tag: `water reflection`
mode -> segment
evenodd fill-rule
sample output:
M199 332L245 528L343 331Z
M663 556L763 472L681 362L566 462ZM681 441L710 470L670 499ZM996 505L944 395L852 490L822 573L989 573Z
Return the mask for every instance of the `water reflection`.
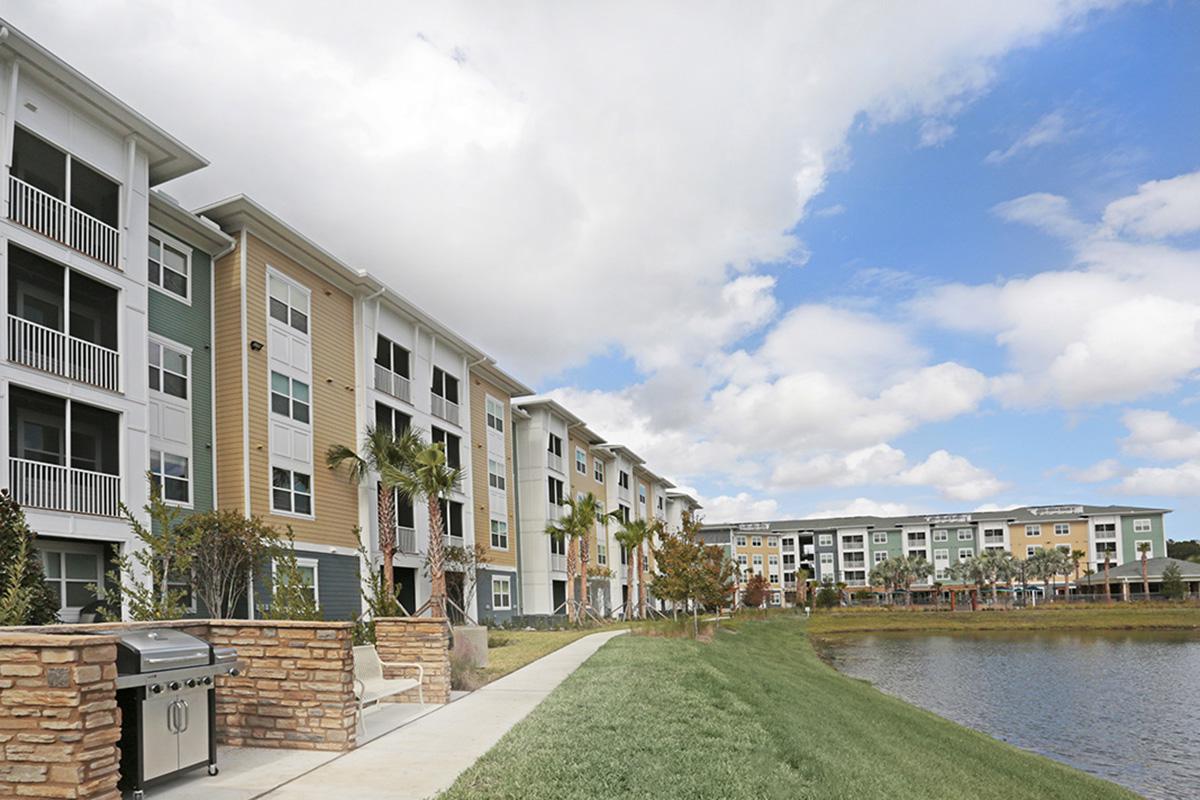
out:
M829 637L818 648L841 672L870 681L882 690L965 725L1126 786L1152 799L1200 798L1200 633L1177 631L1140 631L1132 632L980 633L925 635L907 633Z

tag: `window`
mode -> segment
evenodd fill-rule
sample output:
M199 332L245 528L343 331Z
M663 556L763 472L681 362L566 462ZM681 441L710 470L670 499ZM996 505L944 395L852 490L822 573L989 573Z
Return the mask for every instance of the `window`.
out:
M566 537L560 537L550 536L550 553L553 555L565 555L567 546L566 541Z
M1134 550L1135 558L1140 561L1142 557L1142 554L1138 548L1143 544L1147 545L1149 549L1146 555L1146 559L1154 558L1153 545L1152 540L1135 540L1134 545Z
M748 563L748 559L746 555L742 554L737 556L739 567L745 568Z
M553 478L548 478L548 500L551 505L560 507L563 503L564 485L563 481Z
M934 549L934 557L935 561L949 561L948 549Z
M489 488L504 491L506 487L504 464L489 457L488 462L488 478Z
M292 419L299 423L306 424L310 423L310 401L308 384L280 373L271 371L271 409L273 413Z
M622 523L628 523L631 517L631 510L629 506L619 503L618 506L618 511L620 519Z
M795 543L795 539L792 537L786 537L782 539L782 548L785 550L794 550Z
M500 401L489 395L485 399L486 424L488 428L500 433L504 432L504 406Z
M826 547L832 546L833 542L833 538L832 534L819 534L818 538L818 542L819 546Z
M913 558L920 558L925 559L927 556L927 551L924 549L915 549L909 551L908 555Z
M877 551L873 553L873 563L878 564L884 561L889 557L889 553L886 551Z
M461 465L461 438L435 426L431 426L431 442L442 445L446 455L446 465L452 469L459 469Z
M638 484L638 500L641 505L645 505L647 498L647 492L645 484Z
M269 313L270 317L302 333L309 333L309 294L306 290L276 274L270 274L269 279Z
M562 457L562 438L552 433L548 434L548 452L554 455Z
M779 562L779 559L777 555L768 555L768 564L771 566L778 566Z
M971 559L975 554L973 548L958 548L958 557L959 561L965 561Z
M188 400L189 362L189 355L152 339L148 344L149 352L149 389L185 400Z
M492 606L493 610L511 610L511 576L492 576Z
M149 237L148 272L148 284L175 295L186 301L189 297L189 276L190 252L172 242L168 243L165 238L152 233Z
M319 563L317 559L296 557L296 563L301 581L306 593L318 608L319 606L319 592L318 588L319 572ZM273 560L273 570L277 570L279 566L278 560Z
M933 532L933 542L944 542L948 541L948 530L942 529L935 529Z
M100 587L104 585L102 560L98 553L57 550L57 547L69 548L73 545L47 545L56 549L42 549L43 567L47 585L57 599L60 608L78 609L96 599L96 594L90 587Z
M747 546L747 537L743 535L738 535L736 538L736 546L739 547L743 547L743 548Z
M602 540L598 540L596 545L597 559L597 564L600 566L607 566L607 543Z
M584 475L587 475L587 456L585 451L580 448L576 448L575 453L575 465L577 473Z
M1095 537L1104 539L1115 538L1116 534L1116 528L1115 523L1096 523L1094 527Z
M1060 544L1056 545L1056 549L1065 554L1070 555L1072 551L1071 545L1067 544Z
M833 553L820 553L819 562L821 567L821 571L824 576L827 570L831 570L833 566L834 560Z
M455 538L463 538L463 504L459 502L444 499L440 501L443 520L443 527L446 535Z
M457 404L459 395L459 382L457 378L450 375L438 367L433 367L432 389L432 393L437 396L449 402Z
M311 476L299 472L277 468L272 468L272 510L305 515L312 515L312 501Z
M778 548L778 537L772 536L767 537L767 546L770 548Z
M971 529L957 529L957 540L960 542L968 542L974 540L974 531Z
M1070 534L1070 527L1068 523L1055 523L1054 528L1054 534L1057 536L1066 536Z
M997 544L1002 545L1004 541L1004 530L1000 528L988 528L983 530L983 536L985 544Z
M490 540L492 549L508 550L508 534L507 521L496 519L490 519Z
M1133 532L1136 534L1149 534L1152 530L1152 524L1150 519L1146 518L1147 519L1135 519L1133 522Z
M851 534L849 535L843 535L842 540L843 549L850 550L861 550L864 546L864 536L860 534Z
M1037 537L1041 535L1041 528L1040 524L1029 524L1025 526L1025 535L1028 537Z
M384 403L376 402L375 409L375 427L390 431L395 435L401 434L411 428L412 417Z
M1033 556L1040 548L1036 545L1026 545L1026 558Z
M630 477L628 473L624 471L619 471L618 482L618 486L627 490L630 488Z
M760 554L754 554L753 557L753 565L757 568L761 568L763 564L763 556Z
M751 546L756 547L762 547L763 543L763 538L759 535L755 535L751 537Z
M377 341L375 363L379 366L407 380L410 376L410 354L408 350L384 336L377 334Z
M604 463L601 459L593 457L594 479L600 483L604 483L605 477L605 472Z
M772 584L779 584L779 577L778 573L769 573L768 582Z
M888 538L887 532L883 531L877 531L872 533L872 544L887 544Z
M162 494L163 500L169 503L190 504L191 500L190 492L189 461L186 457L151 449L150 454L150 470L152 483Z

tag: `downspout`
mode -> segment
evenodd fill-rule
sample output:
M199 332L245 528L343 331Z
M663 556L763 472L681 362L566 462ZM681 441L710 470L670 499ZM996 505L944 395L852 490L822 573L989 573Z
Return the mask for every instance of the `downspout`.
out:
M508 432L513 442L513 484L514 524L511 530L516 557L516 565L518 580L517 591L513 593L516 597L516 609L518 617L523 616L523 606L524 574L521 567L520 524L520 496L518 474L518 449L516 445L510 401Z
M10 78L8 95L6 99L4 154L4 178L2 192L5 219L11 218L10 207L10 182L9 177L12 165L15 136L15 118L19 85L19 62L14 53L10 69ZM9 33L7 28L0 27L0 42L8 38Z
M216 445L217 440L216 427L215 393L216 381L216 350L213 341L216 329L215 310L215 275L217 262L233 251L238 242L234 238L224 249L210 257L210 284L209 307L210 324L209 337L210 365L210 427L211 493L213 510L219 508L217 470Z
M240 238L239 259L239 344L241 356L242 410L242 447L244 512L247 517L251 516L251 494L249 452L249 408L248 385L248 360L247 279L247 232L244 226L239 233ZM254 576L251 572L248 582L247 601L248 619L255 620L254 588Z
M370 376L366 365L370 364L370 332L378 333L379 303L378 298L386 291L386 287L380 285L380 288L361 299L359 306L362 310L360 319L363 356L356 359L356 372L361 371L362 379L359 383L364 389L359 393L360 401L356 404L364 419L358 421L363 422L369 417L368 394L367 387L373 380ZM360 506L365 515L359 519L367 524L360 526L359 549L360 582L364 588L369 588L367 581L373 579L374 571L374 559L370 543L371 537L370 486L359 486ZM374 311L370 331L366 326L367 305L374 300ZM365 615L367 611L365 591L360 591L360 615Z

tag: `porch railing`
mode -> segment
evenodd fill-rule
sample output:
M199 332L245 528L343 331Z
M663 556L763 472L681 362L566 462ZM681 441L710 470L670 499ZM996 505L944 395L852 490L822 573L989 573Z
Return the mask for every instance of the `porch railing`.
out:
M547 452L547 463L549 468L563 473L563 459L561 455L548 451Z
M436 394L431 391L431 403L430 410L432 415L452 423L459 426L459 405Z
M10 219L62 244L72 248L110 267L118 268L120 255L120 230L13 176L10 176Z
M566 555L551 553L550 558L550 567L551 571L567 572L567 560Z
M120 516L121 480L117 475L10 457L9 480L13 498L22 506L100 516L115 517Z
M418 552L417 548L416 533L415 528L400 526L396 526L396 542L397 552L407 554L415 554Z
M378 364L374 364L374 385L376 389L403 401L411 403L411 381L404 377Z
M118 352L16 316L9 316L9 359L13 362L112 391L118 391L120 386L120 358Z

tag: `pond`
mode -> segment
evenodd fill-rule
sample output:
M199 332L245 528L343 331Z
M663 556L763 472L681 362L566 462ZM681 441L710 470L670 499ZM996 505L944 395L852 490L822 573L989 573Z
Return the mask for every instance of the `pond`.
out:
M843 673L869 681L879 689L959 723L1127 787L1153 800L1200 797L1200 633L1180 631L1142 631L1134 632L979 633L931 635L894 633L828 637L817 644L823 656Z

